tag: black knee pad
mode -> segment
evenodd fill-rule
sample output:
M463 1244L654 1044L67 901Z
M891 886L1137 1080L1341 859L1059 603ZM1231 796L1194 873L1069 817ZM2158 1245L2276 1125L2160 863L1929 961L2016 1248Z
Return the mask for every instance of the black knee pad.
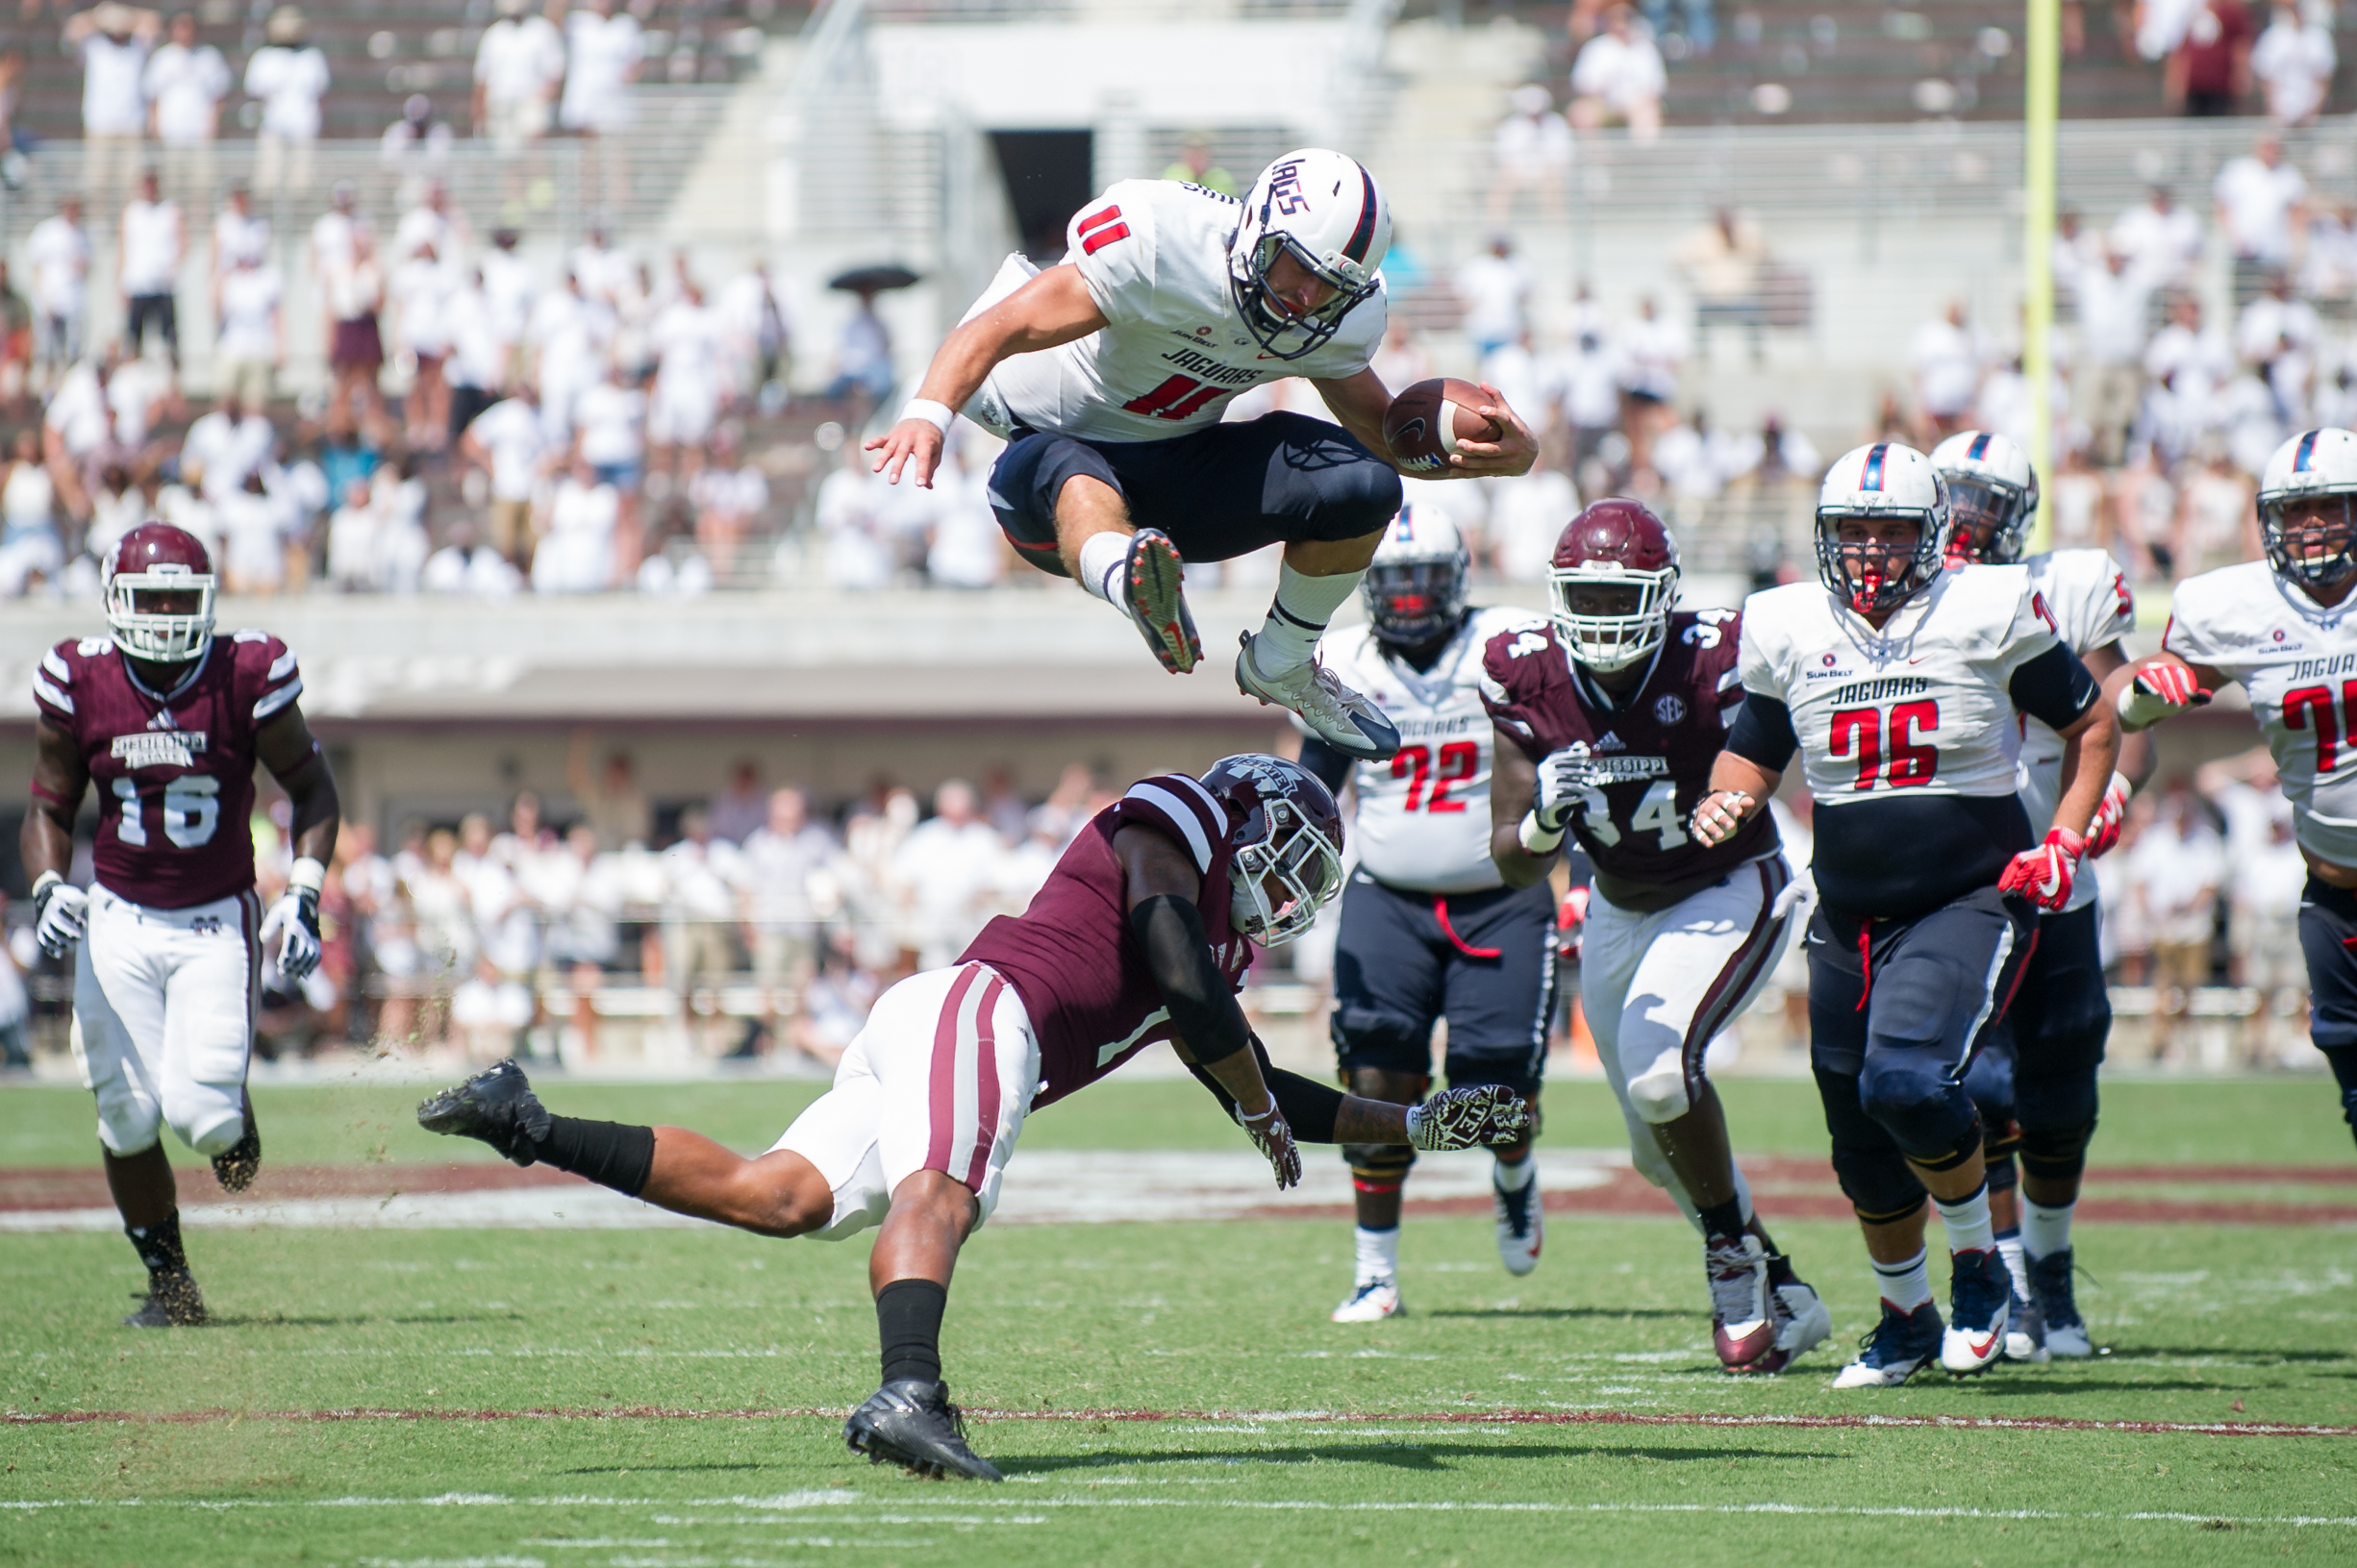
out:
M2025 1147L2035 1133L2061 1137L2078 1135L2082 1141L2096 1121L2099 1106L2096 1067L2092 1063L2064 1073L2022 1079L2018 1086L2016 1109Z
M2076 1126L2025 1128L2021 1134L2020 1162L2025 1173L2042 1181L2075 1182L2084 1171L2087 1149L2097 1123L2092 1114Z
M1985 1153L1986 1189L1991 1194L2011 1191L2018 1187L2020 1174L2014 1155L2009 1151L2001 1154Z
M1337 1006L1330 1020L1330 1037L1345 1069L1368 1067L1389 1071L1426 1074L1430 1072L1433 1025L1430 1019L1418 1020L1392 1010L1343 1003Z
M1999 1159L2011 1159L2022 1145L2023 1135L2020 1126L2010 1118L2000 1121L1993 1121L1983 1117L1982 1150L1986 1158L1993 1163Z
M1927 1193L1897 1148L1835 1143L1831 1157L1838 1182L1862 1221L1871 1224L1889 1223L1915 1213L1924 1202Z
M1978 1145L1979 1118L1970 1097L1924 1054L1892 1054L1881 1057L1870 1056L1858 1079L1859 1101L1866 1113L1887 1130L1908 1155L1928 1168L1939 1169L1953 1150L1966 1149L1957 1163Z
M1409 1145L1384 1145L1347 1144L1341 1148L1357 1185L1361 1190L1394 1190L1403 1183L1416 1158L1417 1151Z

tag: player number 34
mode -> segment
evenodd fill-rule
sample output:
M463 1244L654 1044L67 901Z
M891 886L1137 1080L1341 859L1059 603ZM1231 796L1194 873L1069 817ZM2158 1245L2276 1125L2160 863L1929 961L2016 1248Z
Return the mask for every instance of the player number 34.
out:
M192 849L208 843L217 830L219 813L218 781L210 776L185 775L165 783L162 792L162 826L166 840L176 848ZM146 847L150 839L138 784L127 776L113 781L113 791L121 803L119 837L126 846Z

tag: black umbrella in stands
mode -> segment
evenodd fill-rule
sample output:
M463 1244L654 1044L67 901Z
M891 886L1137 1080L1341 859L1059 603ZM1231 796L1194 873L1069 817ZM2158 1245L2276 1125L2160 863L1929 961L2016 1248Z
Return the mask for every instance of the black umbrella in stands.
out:
M919 281L919 275L906 267L896 264L876 264L851 269L833 278L827 286L832 289L846 291L864 295L908 287Z

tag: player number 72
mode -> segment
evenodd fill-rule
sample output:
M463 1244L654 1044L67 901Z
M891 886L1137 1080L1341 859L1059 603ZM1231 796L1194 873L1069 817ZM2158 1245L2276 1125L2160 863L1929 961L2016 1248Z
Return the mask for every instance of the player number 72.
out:
M1410 783L1402 809L1414 813L1420 807L1429 813L1464 812L1467 808L1464 800L1451 797L1452 786L1471 781L1479 766L1479 746L1474 742L1462 740L1443 743L1440 748L1437 779L1433 771L1434 754L1430 747L1420 744L1403 747L1392 759L1391 774L1393 779L1406 778Z

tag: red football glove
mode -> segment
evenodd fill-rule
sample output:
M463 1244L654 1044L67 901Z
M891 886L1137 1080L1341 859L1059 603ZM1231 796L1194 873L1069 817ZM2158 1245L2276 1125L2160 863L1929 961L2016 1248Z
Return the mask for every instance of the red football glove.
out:
M1561 903L1557 919L1557 935L1559 955L1565 961L1577 961L1580 954L1584 924L1591 896L1590 884L1579 884L1568 888Z
M2076 867L2087 847L2085 838L2062 827L2051 828L2043 845L2016 856L2002 874L1998 884L2000 891L2018 894L2049 912L2062 910L2070 899Z
M2120 836L2125 810L2132 794L2132 787L2124 776L2115 772L2101 801L2091 821L2086 843L2086 857L2091 859L2102 856L2116 846Z

